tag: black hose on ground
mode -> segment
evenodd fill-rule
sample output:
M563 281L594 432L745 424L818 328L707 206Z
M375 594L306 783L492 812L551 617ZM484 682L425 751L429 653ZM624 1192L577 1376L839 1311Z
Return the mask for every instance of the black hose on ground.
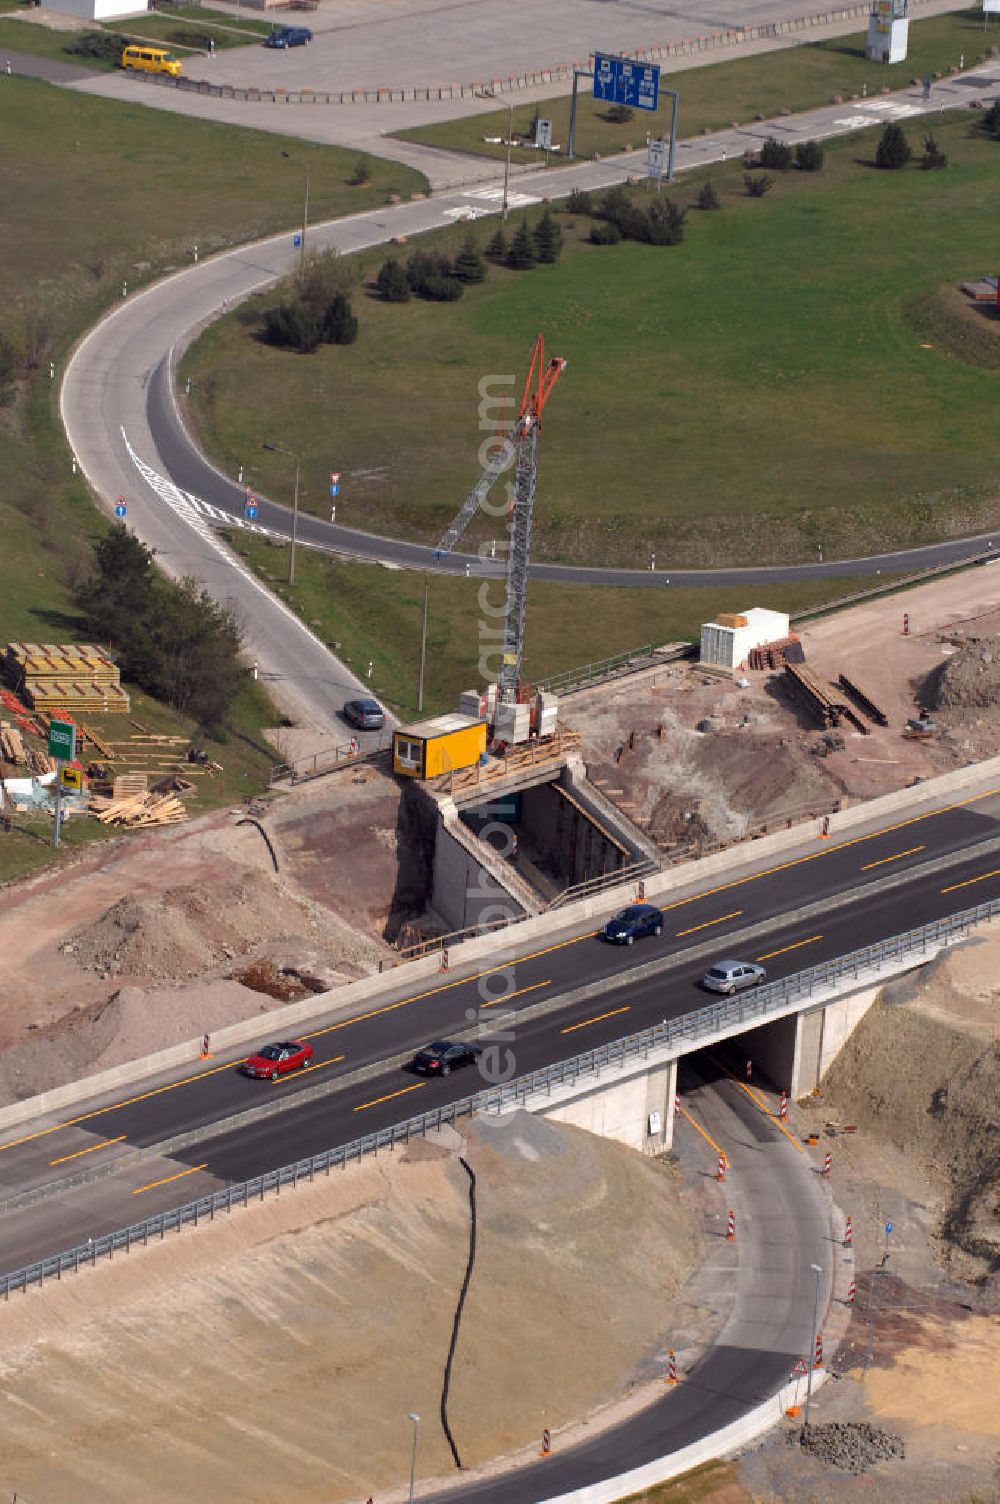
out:
M453 1361L456 1350L462 1315L473 1271L476 1253L477 1232L476 1180L474 1171L465 1159L460 1157L459 1162L469 1177L470 1233L469 1251L466 1270L454 1317L451 1342L445 1367L440 1409L441 1423L457 1469L462 1469L461 1458L450 1427L448 1416L448 1401Z
M250 824L257 828L266 844L271 857L275 873L279 872L279 864L273 846L267 833L259 821L251 817L244 817L236 822L237 826L246 824Z

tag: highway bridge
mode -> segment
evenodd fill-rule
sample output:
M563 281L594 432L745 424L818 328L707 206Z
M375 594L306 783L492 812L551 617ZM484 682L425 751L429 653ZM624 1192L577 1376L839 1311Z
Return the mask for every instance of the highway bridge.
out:
M246 1047L156 1077L123 1071L116 1090L68 1105L60 1114L6 1108L0 1148L0 1273L151 1215L465 1096L481 1083L463 1072L430 1082L403 1069L413 1050L430 1038L477 1030L486 1044L498 1032L519 1077L645 1027L710 1005L697 984L714 955L750 954L776 979L1000 895L1000 787L979 786L936 800L914 790L913 804L885 822L807 845L790 834L786 850L753 863L734 855L732 870L663 895L664 934L631 947L609 947L597 939L593 917L518 946L516 928L494 958L440 975L406 965L373 985L362 1005L338 1005L336 994L318 1002L314 1022L303 1030L316 1049L312 1068L276 1084L247 1080L234 1069ZM736 1309L732 1333L697 1365L693 1382L625 1427L628 1447L618 1431L551 1462L542 1487L534 1476L463 1488L461 1498L532 1501L620 1471L624 1454L634 1463L676 1449L750 1409L780 1387L804 1345L802 1329L812 1290L803 1273L815 1261L828 1270L826 1218L783 1135L710 1060L697 1052L682 1063L679 1087L685 1106L729 1114L735 1180L743 1173L757 1194L775 1199L774 1217L794 1230L773 1319L746 1331L747 1307ZM764 1290L759 1259L753 1283L759 1309ZM499 1032L489 1015L499 998L505 1015ZM756 1206L758 1229L770 1222Z

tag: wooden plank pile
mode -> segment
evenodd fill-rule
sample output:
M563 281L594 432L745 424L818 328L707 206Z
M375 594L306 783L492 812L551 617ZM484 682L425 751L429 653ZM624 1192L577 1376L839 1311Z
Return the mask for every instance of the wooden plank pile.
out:
M120 798L92 794L89 811L102 824L132 829L176 823L187 819L187 811L180 799L171 794L157 794L145 790Z
M6 676L20 694L36 711L84 713L128 713L130 706L129 696L121 686L118 667L103 648L92 645L62 644L9 643L5 648L3 665Z

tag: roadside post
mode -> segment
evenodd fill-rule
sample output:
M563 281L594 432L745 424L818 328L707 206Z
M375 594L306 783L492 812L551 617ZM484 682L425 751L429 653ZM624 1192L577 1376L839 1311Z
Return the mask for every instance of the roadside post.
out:
M62 793L64 772L77 772L64 766L74 761L76 754L76 725L71 722L52 720L49 727L48 753L57 763L56 795L53 846L59 847L62 815ZM80 787L70 782L69 787Z

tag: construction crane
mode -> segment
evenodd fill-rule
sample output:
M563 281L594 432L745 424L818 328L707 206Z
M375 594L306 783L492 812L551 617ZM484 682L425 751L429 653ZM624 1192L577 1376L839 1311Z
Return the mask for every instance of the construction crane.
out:
M498 699L501 704L515 704L518 699L523 643L530 546L537 475L537 441L545 405L567 361L557 357L545 359L543 334L539 334L534 344L516 421L495 460L480 478L435 550L438 557L452 550L466 530L489 491L514 458L515 475L508 527L505 615L500 670L498 678Z

